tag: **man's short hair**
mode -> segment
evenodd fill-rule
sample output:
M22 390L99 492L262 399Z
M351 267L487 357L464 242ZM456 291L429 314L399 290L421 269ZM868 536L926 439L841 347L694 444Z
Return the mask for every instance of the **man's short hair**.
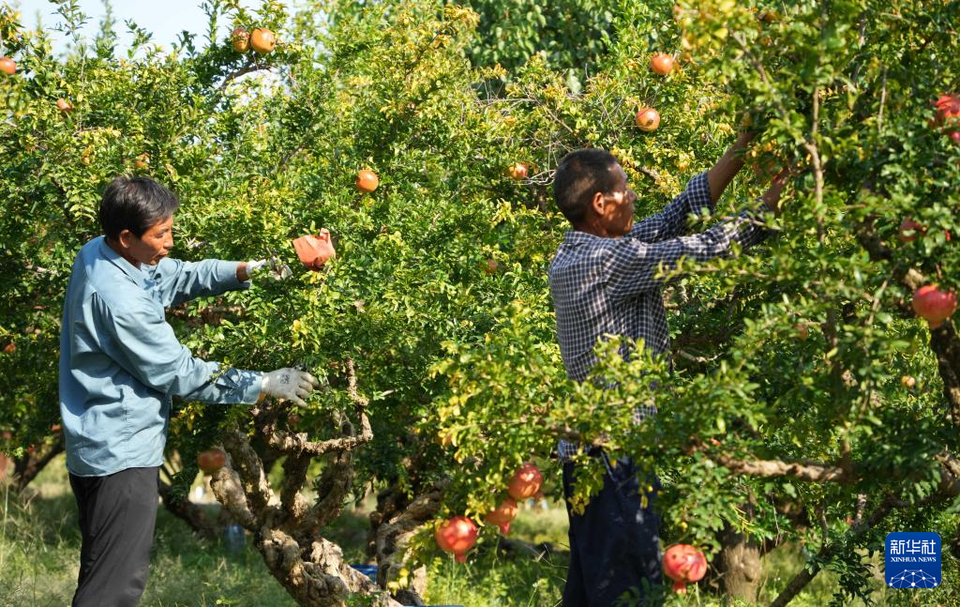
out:
M567 154L562 160L555 173L554 186L554 197L561 212L574 226L579 225L585 217L587 209L596 192L610 194L616 185L616 174L609 169L618 163L617 158L607 151L598 149L582 149Z
M153 225L172 216L179 206L179 199L168 189L149 177L130 177L123 176L115 178L107 187L102 198L99 211L99 218L102 230L106 237L116 240L124 230L128 230L139 238Z

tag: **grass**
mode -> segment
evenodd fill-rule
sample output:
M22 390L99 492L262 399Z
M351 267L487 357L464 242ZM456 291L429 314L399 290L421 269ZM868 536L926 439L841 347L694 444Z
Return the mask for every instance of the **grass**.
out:
M0 488L0 606L50 607L68 604L75 588L80 544L75 505L62 459L56 460L42 472L23 497ZM196 540L183 522L159 508L150 576L141 605L153 607L261 606L293 607L295 603L267 570L258 552L249 545L240 553L229 553L221 543ZM537 561L525 558L505 558L483 543L465 564L455 564L452 559L437 556L428 563L428 601L432 604L454 604L469 607L554 607L559 601L566 573L566 514L562 506L539 510L523 509L512 526L510 537L535 543L550 542L562 551ZM883 585L882 560L875 558L870 586L875 589L872 603L881 607L952 607L960 604L960 573L953 558L944 561L944 582L938 589L915 591L889 590ZM329 539L340 543L349 562L363 562L368 521L366 508L349 509L329 530ZM803 559L796 547L777 550L765 558L761 602L767 605L802 567ZM820 573L790 606L821 607L831 604L839 576L829 571ZM694 585L687 597L671 596L668 606L743 607L743 602L718 600Z

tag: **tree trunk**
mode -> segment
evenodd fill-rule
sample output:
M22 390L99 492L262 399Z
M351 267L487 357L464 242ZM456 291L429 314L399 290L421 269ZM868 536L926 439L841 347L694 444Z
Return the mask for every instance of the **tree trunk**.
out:
M717 563L717 568L725 597L738 599L751 603L757 602L762 570L760 544L729 526L719 535L722 547Z
M400 570L405 567L407 560L407 546L410 539L422 525L431 520L439 510L447 483L441 481L410 502L404 497L397 497L389 492L378 495L378 512L371 514L371 521L376 530L375 551L378 564L378 581L381 587L387 587L388 583L400 577ZM408 605L425 605L422 597L426 589L426 572L424 567L419 567L408 578L408 585L396 593L396 597Z
M332 411L332 421L339 430L334 437L313 442L307 433L292 432L290 427L278 427L278 419L287 412L269 401L251 408L252 427L233 424L222 434L222 445L226 453L226 464L212 474L211 487L219 502L235 521L253 534L254 543L271 573L299 605L310 607L344 607L351 595L374 607L401 607L380 586L345 563L340 547L323 537L323 529L340 515L353 487L354 476L353 451L373 440L373 432L366 411L368 400L357 391L353 360L347 359L348 392L355 405L359 428L341 411ZM253 436L265 438L266 447L285 454L283 480L278 492L272 487L262 457L252 440ZM319 457L326 461L320 476L310 481L316 496L311 503L303 493L311 461Z
M217 540L223 527L210 519L202 508L189 500L188 496L174 495L169 484L161 480L159 487L160 495L164 506L170 513L184 521L199 536L208 540Z
M61 433L53 442L45 441L47 444L39 445L33 452L26 452L22 458L14 458L13 487L18 492L22 492L50 462L54 458L65 450Z

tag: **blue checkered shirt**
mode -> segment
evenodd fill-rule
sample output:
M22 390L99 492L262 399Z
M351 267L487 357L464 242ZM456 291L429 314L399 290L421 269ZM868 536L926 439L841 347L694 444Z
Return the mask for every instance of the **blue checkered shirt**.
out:
M635 224L629 234L620 238L601 237L575 230L568 231L550 266L549 281L555 308L559 345L568 377L583 382L596 360L594 349L601 336L612 335L643 341L646 347L658 354L667 353L670 345L666 313L662 295L663 273L675 267L681 259L704 261L729 254L734 241L746 248L762 240L770 233L753 219L759 212L748 208L735 217L721 222L704 232L687 236L689 214L702 215L706 209L713 211L714 203L711 198L706 172L691 179L685 190L659 213ZM580 449L578 443L561 440L558 450L561 460L566 461ZM634 417L637 422L657 412L654 404L635 407ZM629 356L629 343L621 348L622 355Z

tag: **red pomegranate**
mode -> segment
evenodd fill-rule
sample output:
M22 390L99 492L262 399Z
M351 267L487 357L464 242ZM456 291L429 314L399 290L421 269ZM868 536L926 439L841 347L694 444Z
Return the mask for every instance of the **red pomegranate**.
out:
M901 241L907 243L915 241L918 236L923 234L926 230L926 227L909 217L905 217L901 223L899 229L899 237Z
M674 66L674 58L672 55L659 53L652 56L650 66L655 73L665 76L671 72Z
M477 525L469 518L464 516L456 516L445 521L435 533L435 539L438 545L443 551L453 553L457 562L462 563L466 561L466 552L475 544L478 533Z
M943 94L933 103L937 110L936 117L933 122L933 126L943 125L945 133L956 143L960 143L960 134L956 127L960 126L960 95L956 94Z
M224 452L217 448L213 448L203 451L197 455L197 460L198 466L202 471L212 474L224 466L226 462L226 457Z
M309 269L319 271L329 259L337 257L331 241L329 231L323 228L318 235L308 235L297 238L293 242L295 250L302 264Z
M538 468L533 463L527 463L520 467L515 473L508 486L508 492L511 497L516 500L523 500L535 496L540 490L542 483L542 476Z
M678 593L685 593L687 583L699 581L705 575L707 564L704 554L692 546L684 544L677 544L668 548L664 554L663 565L665 574L674 581L673 590Z
M511 521L515 518L518 512L518 503L512 498L506 498L499 506L487 514L485 518L486 521L499 526L500 530L503 535L508 535Z
M379 184L379 179L376 173L370 170L362 170L357 172L355 183L357 188L361 191L367 193L375 191Z
M957 308L957 297L955 292L949 291L941 291L935 284L921 287L913 294L913 307L917 315L927 320L931 328L938 328L944 320L948 319Z

